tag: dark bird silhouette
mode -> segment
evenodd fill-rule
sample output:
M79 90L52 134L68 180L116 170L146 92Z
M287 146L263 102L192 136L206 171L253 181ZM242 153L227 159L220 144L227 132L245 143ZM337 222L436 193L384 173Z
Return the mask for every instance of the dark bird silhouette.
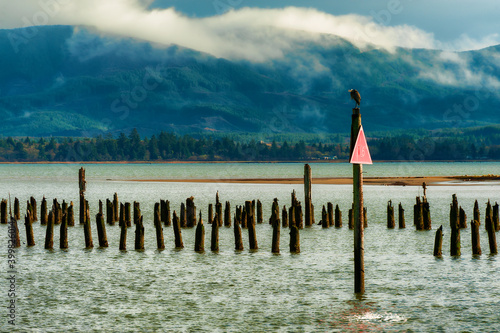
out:
M358 91L354 89L351 89L347 92L349 92L352 100L355 100L355 107L358 107L360 105L361 97Z

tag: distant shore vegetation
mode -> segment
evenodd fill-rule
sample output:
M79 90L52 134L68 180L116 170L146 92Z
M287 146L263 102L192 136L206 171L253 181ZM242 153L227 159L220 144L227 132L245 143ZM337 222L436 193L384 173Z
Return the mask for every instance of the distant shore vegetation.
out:
M328 135L330 136L291 134L277 136L271 140L259 140L257 135L179 135L168 132L161 132L150 137L142 137L135 128L129 134L121 133L116 137L109 135L101 135L91 138L36 138L28 137L22 138L0 137L0 162L94 162L143 161L147 162L174 161L287 161L310 160L346 160L349 156L350 146L348 137L341 135ZM385 135L381 134L368 138L369 149L373 160L397 161L476 160L500 160L500 127L471 128L466 130L435 133L430 131L421 133Z

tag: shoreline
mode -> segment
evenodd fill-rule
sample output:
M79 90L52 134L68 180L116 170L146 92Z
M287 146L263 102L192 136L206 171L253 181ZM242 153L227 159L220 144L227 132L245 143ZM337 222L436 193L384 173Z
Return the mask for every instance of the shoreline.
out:
M498 183L500 186L500 176L492 175L488 176L434 176L412 177L363 177L364 185L404 186L421 186L424 182L429 186L468 185L489 185ZM130 179L125 181L142 182L168 182L195 183L227 183L250 184L303 184L303 178L236 178L232 179ZM352 185L352 178L348 177L329 177L327 178L312 178L312 184L335 185Z

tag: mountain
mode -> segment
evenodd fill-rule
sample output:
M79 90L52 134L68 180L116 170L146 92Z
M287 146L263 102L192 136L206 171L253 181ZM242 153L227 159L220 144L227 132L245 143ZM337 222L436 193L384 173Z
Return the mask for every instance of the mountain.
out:
M298 46L283 57L259 63L226 60L175 45L167 47L136 40L101 35L83 27L48 26L32 29L0 30L0 118L0 133L5 136L93 136L97 134L127 132L136 127L145 136L162 130L180 133L231 132L302 133L345 133L349 131L351 108L355 105L349 99L348 89L355 88L361 92L363 125L371 130L386 131L424 128L433 129L479 126L500 123L500 93L500 46L459 53L436 50L406 49L385 50L372 45L360 48L339 37L325 35Z

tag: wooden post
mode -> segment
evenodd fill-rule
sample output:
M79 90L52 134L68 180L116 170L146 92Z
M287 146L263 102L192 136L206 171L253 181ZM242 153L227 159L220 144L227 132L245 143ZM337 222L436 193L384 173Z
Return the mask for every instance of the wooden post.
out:
M175 242L175 247L179 249L182 248L184 248L182 237L180 221L175 211L173 213L173 227Z
M32 211L31 211L33 219L33 222L38 221L37 212L37 204L36 200L32 195L30 198L30 203L32 207Z
M355 293L363 294L365 290L364 275L364 217L363 188L363 164L353 164L353 209L354 231L354 265ZM359 131L361 127L361 116L358 108L353 109L351 133L351 154L354 149L355 142L358 136Z
M478 221L472 220L471 223L471 228L472 248L472 253L475 257L482 254L480 243L479 224L479 222Z
M205 229L202 217L201 211L200 210L199 216L199 220L198 224L196 228L195 239L195 251L198 252L204 252L205 233Z
M106 220L109 225L113 225L114 223L114 210L113 203L110 199L106 199Z
M170 204L169 200L167 200L165 201L166 213L166 217L165 226L170 227L172 223L170 211Z
M460 205L459 210L459 228L467 228L467 217L465 212L463 208Z
M294 224L295 225L290 225L290 245L289 245L291 254L292 253L300 253L300 239L299 228Z
M245 206L241 206L243 207L240 207L241 215L241 227L245 229L247 228L248 224L248 222L246 210Z
M213 205L211 202L208 207L208 223L211 224L213 220Z
M98 235L99 247L108 247L108 243L107 239L106 228L103 215L99 213L97 214L96 215L96 224Z
M288 213L285 205L284 204L282 211L282 227L284 228L288 228Z
M54 214L52 210L48 213L48 218L46 230L45 244L44 248L47 249L53 249L53 238L54 218ZM29 214L25 215L28 216L28 215Z
M120 236L119 250L122 251L126 251L126 247L127 229L127 222L125 218L125 216L122 217L124 218L120 218L120 220L119 225L121 229ZM125 212L125 205L121 204L121 209L122 207ZM128 206L130 210L130 203ZM130 218L130 213L129 216Z
M161 218L160 203L155 203L154 212L154 223L156 231L157 247L160 251L161 250L165 249L163 231L162 223Z
M217 213L216 212L214 219L213 223L212 221L211 240L211 251L216 252L220 251L219 250L219 223L217 223L218 219Z
M490 254L496 254L498 253L497 248L496 236L495 231L493 220L491 204L489 200L488 200L486 212L485 222L486 228L488 235L489 240Z
M166 226L167 218L166 205L166 201L162 199L160 201L160 210L161 222L163 222Z
M114 225L114 223L119 221L119 202L117 193L115 191L114 195L113 204L112 209L113 207L113 217L112 222Z
M94 247L92 238L91 227L91 223L89 209L87 202L86 200L85 203L85 212L84 216L86 217L86 222L85 220L84 228L85 244L87 249L89 249Z
M456 194L453 194L453 201L450 207L450 223L451 231L450 254L452 256L460 256L461 254L460 234L459 223L459 208L457 199Z
M338 228L342 228L342 213L337 203L335 210L335 227Z
M98 213L103 215L104 217L103 209L103 205L102 200L99 200L99 204L98 202L99 207L98 209Z
M68 224L68 215L67 213L62 215L62 222L60 228L60 249L68 249L68 234L67 230Z
M11 246L15 248L19 248L21 245L19 231L17 220L11 216L9 229L8 231L9 239L8 241L9 247Z
M428 202L426 197L423 198L422 207L422 214L423 224L424 230L431 230L432 228L431 216L430 211L430 206Z
M0 223L3 224L7 224L8 222L8 215L7 204L8 204L6 199L2 199L1 203L0 204L0 211L1 219Z
M478 221L480 225L480 212L478 202L476 199L475 202L473 212L473 220Z
M137 224L140 220L141 215L140 204L139 202L134 201L133 205L134 207L133 216L134 224Z
M252 201L246 201L245 204L246 213L247 217L247 225L249 233L249 246L250 250L257 250L258 248L258 244L256 236L255 219L253 215Z
M304 167L304 182L305 204L305 227L309 227L313 225L313 221L311 208L312 202L312 196L311 192L312 184L312 175L311 168L309 164L305 164Z
M59 203L58 204L57 198L54 198L53 201L54 220L54 224L57 225L61 224L62 220L62 210Z
M328 228L329 226L328 216L327 211L325 205L323 205L322 212L322 221L321 219L322 228Z
M396 228L395 227L394 208L392 205L392 200L389 200L387 206L387 228L392 229Z
M334 217L334 213L333 204L330 202L328 202L327 205L327 216L329 227L334 226L335 224Z
M279 218L279 207L277 199L273 202L272 216L271 214L273 231L272 244L272 253L279 254L280 252L280 232L281 222Z
M400 201L399 205L398 214L398 222L400 230L405 228L405 220L404 209Z
M499 211L499 205L496 201L495 204L493 207L493 223L495 227L495 231L500 231Z
M354 229L354 222L353 209L351 209L353 208L349 209L348 216L348 221L349 219L348 226L351 231L352 230Z
M180 212L180 222L181 228L186 228L187 226L186 212L186 208L184 203L181 203Z
M87 216L85 215L87 210L86 208L85 193L86 189L85 170L82 166L79 170L79 195L80 203L79 212L80 210L79 217L79 223L81 224L85 224L87 220Z
M144 250L144 231L143 220L143 216L141 215L137 223L136 222L135 239L135 250L139 250L140 251Z
M231 215L230 202L228 201L227 200L225 204L224 219L224 226L227 227L231 227ZM262 206L261 208L261 214L262 212ZM261 218L262 220L262 215ZM260 223L262 223L261 221Z
M240 226L241 216L241 207L237 207L234 220L234 230L235 246L235 250L238 251L243 251L243 246L241 230ZM238 215L239 212L239 217Z
M192 195L190 198L186 199L186 226L190 228L195 227L197 223L196 218L196 207L194 203L194 198Z
M14 201L14 219L16 220L20 220L20 203L18 198L16 197Z
M25 216L25 226L26 230L27 246L33 246L35 245L34 236L32 225L32 217L28 212Z
M443 230L442 225L441 225L436 232L434 247L434 256L437 257L442 257L442 252L443 234Z
M220 227L221 225L222 227L222 216L223 218L222 211L222 205L220 202L219 198L219 194L217 191L216 197L216 201L215 212L217 217L218 217L217 221Z
M414 206L414 224L416 228L416 230L424 230L423 215L423 208L422 204L421 199L420 197L416 197L416 203Z
M83 225L86 223L86 218L85 213L86 215L86 209L85 205L86 201L83 193L80 193L80 198L79 196L80 201L79 208L79 222L82 226Z
M257 222L258 224L262 224L263 222L263 213L262 204L260 200L257 200Z
M46 225L47 223L48 216L47 213L47 202L44 195L42 200L40 212L40 217L41 225Z
M128 202L126 202L125 205L125 222L127 227L131 227L132 222L131 219L131 204ZM135 207L134 208L135 210Z
M68 209L68 214L67 218L68 226L73 226L75 225L74 214L74 205L72 201L71 201L69 206Z
M119 220L119 225L121 228L122 224L125 224L126 226L125 217L125 205L122 203L120 203L120 207Z

